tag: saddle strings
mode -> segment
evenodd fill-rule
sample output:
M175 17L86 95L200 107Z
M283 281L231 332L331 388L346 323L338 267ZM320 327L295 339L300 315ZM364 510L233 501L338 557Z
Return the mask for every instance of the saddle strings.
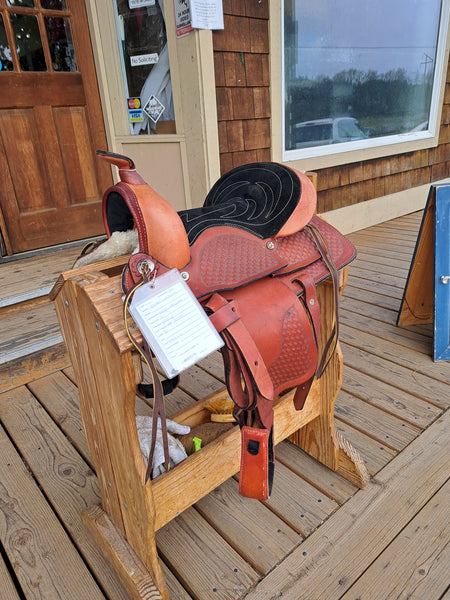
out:
M327 244L319 229L310 223L306 226L322 258L330 273L333 287L334 309L335 317L332 331L323 351L321 359L316 372L317 377L320 378L327 367L336 349L339 336L339 321L338 317L339 307L339 277L337 268L332 258Z
M151 352L145 340L143 346L139 344L131 332L128 323L128 306L135 291L144 284L149 282L148 277L144 274L143 279L130 290L126 295L124 300L123 311L125 328L128 336L131 342L149 368L153 386L154 396L152 423L152 432L150 449L147 464L145 476L145 484L148 480L151 473L154 453L156 445L158 422L160 419L165 463L166 470L170 470L170 462L167 429L165 414L164 399L163 388L151 355Z

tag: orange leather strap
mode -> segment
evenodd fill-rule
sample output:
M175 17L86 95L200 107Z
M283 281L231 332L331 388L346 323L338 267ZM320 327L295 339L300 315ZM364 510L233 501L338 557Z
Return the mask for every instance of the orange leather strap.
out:
M260 429L244 426L241 430L241 458L239 482L239 493L243 496L264 501L269 498L273 471L273 459L272 462L272 468L269 454L271 446L270 432L266 429Z

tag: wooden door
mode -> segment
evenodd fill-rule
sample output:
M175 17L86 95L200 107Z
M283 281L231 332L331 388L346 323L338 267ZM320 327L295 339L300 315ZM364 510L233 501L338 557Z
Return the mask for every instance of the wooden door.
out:
M96 157L95 149L106 149L106 140L84 2L80 0L0 0L0 224L6 250L10 254L97 235L104 232L101 217L101 196L112 180L110 168Z

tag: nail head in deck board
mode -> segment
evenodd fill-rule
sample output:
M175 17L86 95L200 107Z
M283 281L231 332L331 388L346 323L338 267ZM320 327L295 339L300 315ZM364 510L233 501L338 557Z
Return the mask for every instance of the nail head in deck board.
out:
M100 502L100 495L96 476L42 407L26 388L18 388L0 397L0 414L2 422L45 494L47 500L64 523L79 551L96 575L97 579L108 595L109 600L129 600L113 569L100 553L98 548L82 523L81 512L87 508Z
M329 600L338 600L364 572L447 480L450 475L448 448L450 440L450 413L441 417L378 474L375 482L368 484L364 490L360 490L289 556L246 596L246 600L274 599L280 591L284 600L309 600L313 598L323 598Z
M266 573L276 565L285 555L289 553L301 542L302 538L280 519L270 511L266 504L240 496L237 483L234 479L230 479L196 503L195 507L223 538L260 573Z
M190 594L197 600L234 600L239 597L259 579L259 575L249 566L193 508L189 508L178 517L171 521L156 533L158 552L169 567L184 584Z
M361 577L340 600L384 600L388 598L407 598L411 600L440 600L449 585L450 545L450 484L448 481L427 503L366 571Z
M73 592L77 589L78 597L93 600L105 600L105 598L60 524L3 431L0 430L0 461L3 466L0 485L2 504L2 518L0 522L0 536L8 558L14 565L16 575L28 598L43 598L50 600L73 600Z

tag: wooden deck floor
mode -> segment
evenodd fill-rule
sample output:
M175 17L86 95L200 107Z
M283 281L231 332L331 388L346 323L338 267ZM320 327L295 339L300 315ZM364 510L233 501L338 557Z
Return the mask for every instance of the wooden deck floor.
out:
M273 497L265 504L238 496L236 479L231 479L160 530L156 537L172 599L265 600L280 598L287 600L450 600L450 561L449 442L450 364L432 362L432 328L428 325L397 329L395 323L421 219L418 212L349 236L360 251L351 269L341 308L341 342L344 355L344 382L336 404L336 426L360 452L372 477L365 489L359 490L288 442L278 445ZM100 501L98 486L80 420L77 391L72 368L49 362L43 375L42 365L19 384L0 394L0 543L0 599L91 600L129 600L129 596L85 529L80 512ZM170 413L224 385L220 357L211 356L183 376L181 386L168 399Z

